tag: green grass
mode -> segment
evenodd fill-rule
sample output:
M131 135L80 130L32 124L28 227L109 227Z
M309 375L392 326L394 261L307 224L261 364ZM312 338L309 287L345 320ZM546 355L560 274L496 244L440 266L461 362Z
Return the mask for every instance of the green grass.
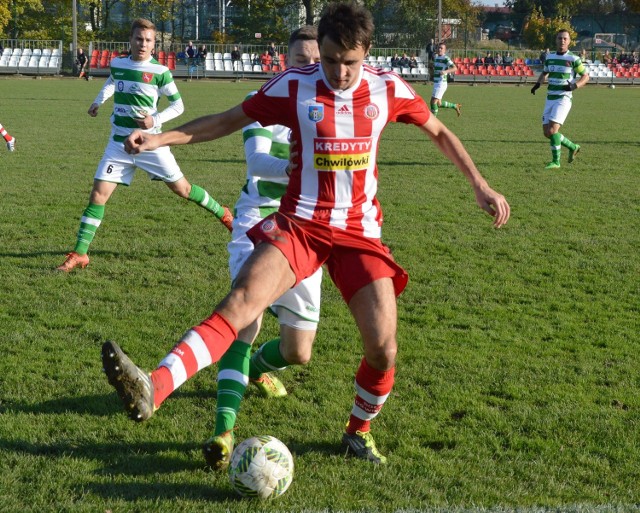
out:
M186 329L204 319L229 288L225 229L205 213L139 172L132 186L116 191L91 249L91 266L67 276L53 271L73 245L79 221L108 135L111 102L94 119L85 114L102 83L67 80L0 80L1 121L18 140L15 154L0 150L0 340L0 511L169 511L173 512L326 511L638 511L640 500L640 379L639 350L640 202L637 124L640 89L591 87L578 91L563 134L584 147L577 162L552 172L542 169L551 156L539 124L545 95L530 96L529 87L451 85L444 99L463 104L463 116L443 109L439 117L458 134L491 184L511 201L512 219L502 230L492 230L490 218L477 208L467 182L415 128L391 125L382 137L380 198L387 214L383 238L412 277L399 302L399 350L396 387L373 427L378 445L390 460L383 469L342 456L338 444L353 401L353 377L363 351L354 325L334 286L325 279L322 318L312 363L282 373L291 395L282 401L264 401L250 388L239 417L237 439L269 433L283 440L293 452L297 471L290 491L273 503L257 503L236 498L225 476L205 471L199 447L212 431L215 408L215 366L202 372L178 390L149 422L139 425L129 421L101 371L99 348L106 338L116 339L141 366L153 369ZM212 143L174 149L186 176L228 205L234 202L245 177L240 134ZM239 103L256 83L178 82L187 112L168 127ZM268 319L261 340L275 336L278 327ZM417 91L428 99L430 87L417 84Z

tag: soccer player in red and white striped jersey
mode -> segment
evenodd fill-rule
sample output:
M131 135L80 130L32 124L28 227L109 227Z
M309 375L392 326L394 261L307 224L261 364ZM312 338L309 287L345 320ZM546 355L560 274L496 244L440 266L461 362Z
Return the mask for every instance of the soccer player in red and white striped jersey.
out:
M382 211L376 196L378 181L377 157L380 134L389 121L414 124L456 165L472 186L478 205L493 216L496 229L506 224L511 211L506 200L486 183L459 139L431 114L425 102L396 74L374 69L362 64L371 46L373 23L372 15L354 2L329 4L317 26L321 64L285 71L266 83L258 94L224 113L203 117L157 136L137 131L126 140L127 150L134 154L164 145L190 144L218 139L256 121L264 125L279 124L290 126L297 149L289 184L279 210L248 232L257 247L241 269L230 291L208 319L190 330L149 376L134 365L114 342L104 343L103 361L110 383L114 385L132 419L146 420L177 387L207 365L219 360L241 330L257 318L270 303L324 264L353 315L363 340L364 357L356 374L356 398L342 441L346 451L379 464L387 460L377 449L369 430L371 420L379 413L394 384L397 314L396 296L403 291L409 277L381 241Z

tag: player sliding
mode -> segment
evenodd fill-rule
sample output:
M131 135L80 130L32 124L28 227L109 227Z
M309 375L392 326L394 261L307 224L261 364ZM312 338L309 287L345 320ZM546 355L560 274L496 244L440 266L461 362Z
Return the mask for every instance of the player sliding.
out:
M589 76L579 56L569 52L570 40L570 35L568 31L563 29L556 34L556 49L555 53L548 54L544 63L544 67L531 91L533 95L548 76L548 92L542 119L544 136L550 140L552 159L545 167L545 169L553 169L560 168L561 147L565 146L569 151L568 162L572 164L581 148L580 145L574 143L559 132L560 128L564 123L571 109L573 91L587 84ZM581 77L577 80L573 80L577 76Z
M290 180L279 209L247 232L256 248L243 265L228 295L220 302L211 316L188 331L150 375L135 365L113 341L103 345L103 365L110 383L114 386L131 418L141 421L149 418L168 396L195 373L220 359L241 331L257 319L268 305L324 265L343 297L360 331L365 352L355 376L356 397L341 441L347 452L375 463L386 463L386 458L377 449L369 427L391 393L395 376L397 311L396 297L405 287L409 277L380 240L383 215L377 197L377 152L382 131L389 122L415 124L468 179L480 207L493 216L496 229L507 223L511 211L504 197L489 187L458 138L433 115L419 95L397 75L362 65L370 48L374 27L371 12L353 3L329 3L318 25L318 38L321 63L300 69L292 68L270 80L252 97L224 113L202 117L174 130L155 135L137 131L127 139L126 146L133 155L165 145L192 144L221 138L257 120L264 126L278 124L291 127L296 148Z
M75 249L68 254L63 264L57 267L58 271L69 272L77 267L84 268L89 264L88 250L103 219L107 202L119 184L130 185L137 167L147 172L152 179L161 180L176 194L195 203L212 213L230 230L233 217L229 209L218 204L205 189L190 183L183 174L169 148L162 147L135 159L124 151L124 140L136 129L144 129L149 133L160 133L162 124L182 114L184 110L183 102L168 67L159 64L152 56L156 38L156 27L151 21L138 19L133 22L130 33L131 56L116 58L111 63L109 77L88 111L89 116L96 117L100 106L114 95L114 109L111 117L112 127L110 139L96 171L88 205L81 216ZM161 95L165 95L169 100L169 106L161 112L156 109Z

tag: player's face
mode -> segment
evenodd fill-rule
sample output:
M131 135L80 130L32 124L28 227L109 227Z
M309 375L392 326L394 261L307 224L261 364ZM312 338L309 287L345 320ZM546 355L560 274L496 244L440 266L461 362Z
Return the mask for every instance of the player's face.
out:
M446 51L446 46L444 45L439 45L438 48L438 55L441 56L445 55Z
M320 55L317 41L297 40L289 47L287 58L288 67L302 67L314 63L320 62Z
M566 32L561 32L557 34L556 41L556 48L558 53L564 53L568 51L570 44L570 35Z
M155 45L155 38L156 34L154 30L148 29L135 29L130 39L131 53L132 59L136 61L147 61L151 56L152 51Z
M345 90L355 85L361 71L364 58L368 52L369 48L364 48L360 45L354 49L346 49L336 43L328 37L324 37L319 49L322 68L330 84L334 89Z

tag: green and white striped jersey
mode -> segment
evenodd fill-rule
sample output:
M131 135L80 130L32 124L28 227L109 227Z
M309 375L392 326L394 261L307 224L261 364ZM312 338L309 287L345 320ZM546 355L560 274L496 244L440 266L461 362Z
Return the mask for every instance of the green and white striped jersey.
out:
M160 64L153 58L147 61L136 61L127 56L113 59L110 68L110 76L94 101L99 105L103 104L109 97L114 96L114 106L111 118L112 128L112 136L115 141L123 142L133 130L139 129L135 119L149 115L154 117L154 127L145 131L151 133L159 133L163 123L180 115L184 110L182 99L170 71L167 67ZM165 95L171 104L160 113L157 108L159 97Z
M247 164L247 181L235 206L237 216L241 212L247 212L251 215L263 218L280 208L280 198L284 195L289 179L286 170L288 163L290 142L289 140L290 128L278 125L264 127L256 121L243 129L243 137L245 153Z
M569 51L561 55L554 53L549 54L546 59L544 65L543 72L548 74L548 83L547 100L556 100L565 97L572 98L572 91L564 91L564 87L578 75L582 76L587 72L579 56Z
M453 61L446 54L442 56L436 56L433 63L434 69L433 82L436 83L440 82L444 79L445 81L447 77L442 75L442 71L455 67Z

